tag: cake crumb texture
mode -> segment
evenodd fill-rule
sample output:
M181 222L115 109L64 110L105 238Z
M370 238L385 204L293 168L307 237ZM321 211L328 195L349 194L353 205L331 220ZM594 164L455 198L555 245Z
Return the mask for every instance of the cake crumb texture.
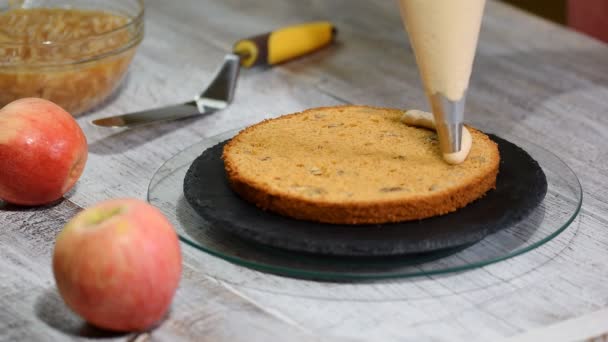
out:
M452 212L479 198L495 186L500 159L497 145L484 133L469 127L473 140L471 151L466 161L458 165L449 165L443 161L436 132L427 129L409 126L400 121L403 110L362 106L340 106L317 108L264 121L243 130L226 145L222 156L230 185L241 197L263 209L298 219L337 224L376 224L421 219Z

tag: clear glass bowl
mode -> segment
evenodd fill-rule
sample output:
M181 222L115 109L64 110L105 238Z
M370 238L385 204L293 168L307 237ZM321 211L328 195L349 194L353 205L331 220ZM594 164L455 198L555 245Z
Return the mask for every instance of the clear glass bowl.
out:
M75 116L87 111L101 103L118 88L126 73L144 34L144 0L32 0L26 1L0 0L0 107L17 99L27 97L39 97L53 101Z

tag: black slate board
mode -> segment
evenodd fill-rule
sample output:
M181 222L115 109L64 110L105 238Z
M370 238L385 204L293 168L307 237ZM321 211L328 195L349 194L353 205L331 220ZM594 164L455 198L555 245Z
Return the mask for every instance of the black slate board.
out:
M544 198L547 191L547 180L540 166L527 152L515 145L494 135L489 135L499 146L501 160L496 189L489 192L484 197L453 213L422 220L390 224L357 226L326 224L297 220L262 210L243 200L229 188L221 155L226 141L208 149L192 163L184 179L184 196L196 212L213 225L239 237L269 246L300 252L340 256L384 256L431 252L472 244L497 231L511 226L524 219Z

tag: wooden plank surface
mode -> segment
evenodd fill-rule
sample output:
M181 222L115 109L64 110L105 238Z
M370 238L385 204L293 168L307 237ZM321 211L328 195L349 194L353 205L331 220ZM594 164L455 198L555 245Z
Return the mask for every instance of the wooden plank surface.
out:
M574 169L584 186L585 200L581 214L569 229L547 245L519 257L473 271L449 275L367 283L317 283L274 276L236 266L184 245L184 275L169 317L159 328L146 335L109 336L117 340L306 340L323 339L483 341L515 336L608 307L608 231L608 180L608 115L608 48L602 44L495 2L488 2L468 103L467 120L491 131L517 135L552 150ZM200 139L267 118L315 106L351 103L427 109L411 52L394 1L340 0L287 1L189 0L174 2L147 0L146 36L123 88L108 104L79 119L90 141L90 158L82 180L64 201L53 207L26 210L4 205L0 211L0 340L59 340L106 335L84 324L64 307L55 290L50 267L53 239L64 223L78 210L110 197L145 197L149 180L164 160ZM314 19L330 19L340 28L338 44L317 54L270 69L242 71L235 102L227 109L208 117L137 129L128 132L97 129L86 124L91 118L179 102L201 91L235 40L279 26Z
M66 200L51 208L21 209L6 205L2 207L2 230L0 234L0 248L3 262L0 267L2 308L0 312L0 340L13 341L42 341L72 339L77 337L113 339L117 341L139 339L135 334L115 334L99 330L86 324L64 305L56 290L50 265L54 238L69 218L81 209L69 200ZM279 331L298 340L309 340L314 338L289 322L284 321L252 303L244 300L237 294L221 286L218 282L202 273L189 253L184 253L184 274L169 317L152 335L168 341L195 340L204 337L210 340L243 341L267 341Z

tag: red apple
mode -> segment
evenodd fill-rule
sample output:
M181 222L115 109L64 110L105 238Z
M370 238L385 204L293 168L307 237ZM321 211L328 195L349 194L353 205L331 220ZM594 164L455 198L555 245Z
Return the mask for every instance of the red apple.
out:
M71 115L60 107L50 101L34 98L27 98L11 102L0 110L0 199L11 203L25 205L37 205L46 204L57 200L72 188L84 170L88 152L87 141L81 128Z
M178 239L175 231L170 223L159 210L143 201L132 199L117 199L103 202L79 213L67 224L57 238L53 258L53 270L59 293L70 308L91 324L114 331L139 331L148 329L160 321L167 312L179 282L181 271L181 253Z

